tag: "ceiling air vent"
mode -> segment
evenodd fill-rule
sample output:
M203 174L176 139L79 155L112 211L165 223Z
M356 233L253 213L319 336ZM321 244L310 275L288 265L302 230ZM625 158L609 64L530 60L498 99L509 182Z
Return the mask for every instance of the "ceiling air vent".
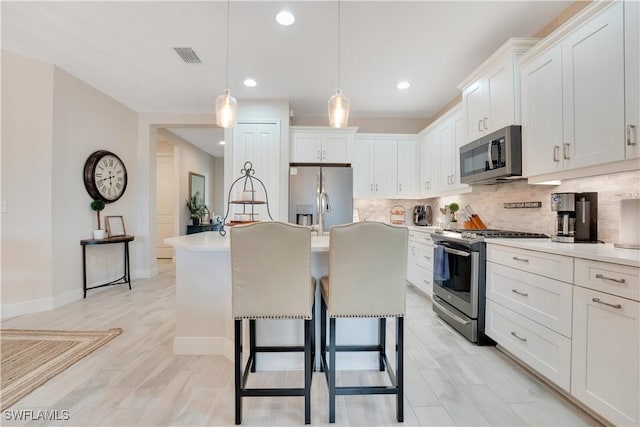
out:
M189 47L174 47L173 49L175 50L178 55L182 58L185 63L200 63L202 62L195 52Z

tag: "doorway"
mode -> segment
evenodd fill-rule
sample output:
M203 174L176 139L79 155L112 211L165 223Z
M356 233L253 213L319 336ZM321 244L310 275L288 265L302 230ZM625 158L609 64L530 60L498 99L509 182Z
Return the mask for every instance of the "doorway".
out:
M173 247L165 244L164 239L175 236L176 224L175 212L177 203L176 197L174 172L175 168L174 163L174 146L169 142L162 140L158 140L157 144L156 163L156 258L160 259L173 259L175 252Z

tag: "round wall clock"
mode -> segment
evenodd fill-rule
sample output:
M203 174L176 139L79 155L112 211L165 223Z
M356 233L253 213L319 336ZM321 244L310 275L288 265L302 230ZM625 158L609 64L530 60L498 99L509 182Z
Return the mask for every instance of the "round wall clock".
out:
M125 166L121 159L113 153L105 150L99 150L90 155L85 163L84 170L84 181L85 187L89 194L92 198L102 200L106 203L111 203L116 201L123 195L127 185L127 171Z

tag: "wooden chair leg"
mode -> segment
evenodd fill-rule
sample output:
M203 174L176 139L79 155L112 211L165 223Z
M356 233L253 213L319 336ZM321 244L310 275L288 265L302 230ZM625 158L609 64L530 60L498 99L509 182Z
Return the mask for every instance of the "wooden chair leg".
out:
M336 319L332 317L329 319L330 323L329 328L330 339L329 348L329 382L328 386L329 390L329 423L335 423L335 411L336 389Z
M242 393L241 395L242 384L242 320L238 319L234 319L234 360L235 382L235 424L237 425L241 424L242 414Z
M404 339L404 317L396 317L396 370L397 392L396 398L397 410L397 422L403 422L404 414L403 408L404 406L404 379L403 375Z
M379 353L379 370L384 372L385 368L385 364L386 342L386 318L380 318L378 327L379 329L379 345L381 349Z

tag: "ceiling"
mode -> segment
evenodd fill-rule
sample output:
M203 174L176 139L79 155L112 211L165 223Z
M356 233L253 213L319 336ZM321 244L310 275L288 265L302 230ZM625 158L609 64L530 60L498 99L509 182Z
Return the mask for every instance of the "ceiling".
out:
M225 89L226 1L53 2L2 1L2 48L54 64L139 112L214 112L214 100ZM572 1L345 1L341 4L341 89L351 99L351 118L430 118L458 94L457 85L511 36L530 36L563 11ZM230 6L229 88L241 106L242 99L288 99L296 118L325 118L328 98L336 91L338 75L337 1L231 1ZM190 46L202 60L202 64L186 64L171 48ZM293 25L284 28L275 22L275 13L285 8L297 18ZM402 92L395 87L400 80L408 80L412 87ZM259 83L255 88L245 87L242 83L249 76Z

